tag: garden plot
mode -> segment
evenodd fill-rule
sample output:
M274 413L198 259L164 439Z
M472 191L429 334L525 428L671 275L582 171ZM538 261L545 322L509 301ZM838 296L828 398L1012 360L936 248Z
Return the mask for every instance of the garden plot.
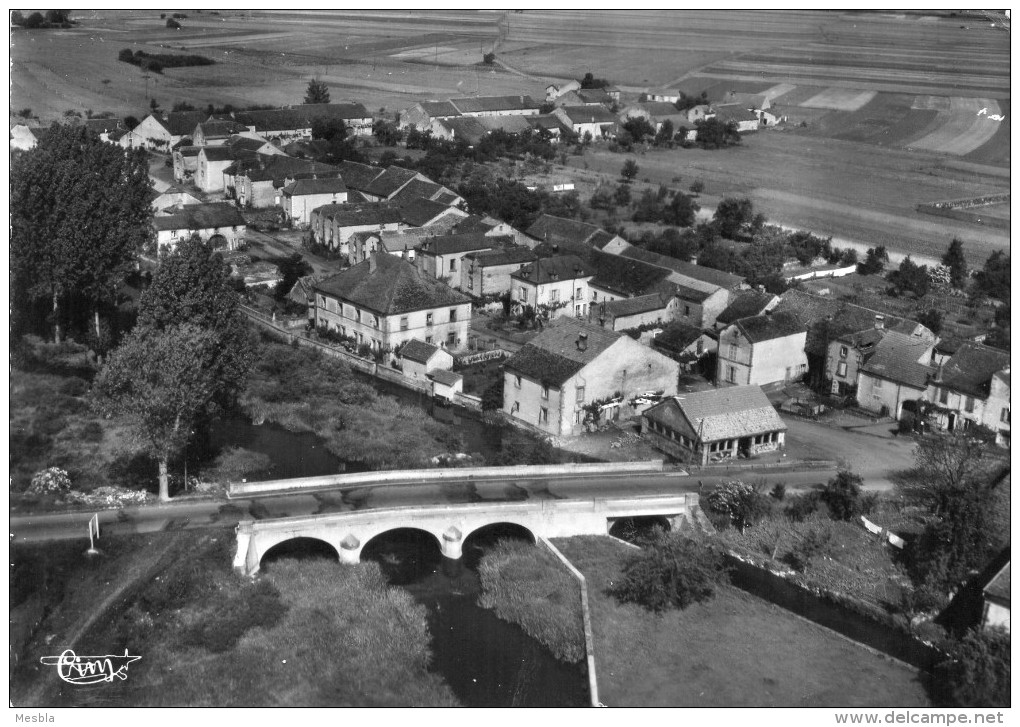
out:
M856 111L872 100L876 96L876 91L868 91L846 88L829 88L799 105L810 108L824 108L839 111Z
M997 100L986 98L966 98L954 97L950 99L949 110L938 113L942 125L931 133L909 144L910 148L921 149L959 156L965 155L977 149L992 139L999 130L1000 124L1004 123Z

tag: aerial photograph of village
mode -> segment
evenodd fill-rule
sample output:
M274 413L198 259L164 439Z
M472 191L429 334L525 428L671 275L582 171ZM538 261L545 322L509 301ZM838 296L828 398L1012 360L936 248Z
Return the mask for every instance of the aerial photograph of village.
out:
M691 725L713 724L720 708L783 709L785 724L934 723L950 709L957 723L1003 724L1010 708L1010 23L1009 10L400 10L384 9L26 9L9 11L9 703L16 722L59 722L71 706L134 725L139 707L680 708Z

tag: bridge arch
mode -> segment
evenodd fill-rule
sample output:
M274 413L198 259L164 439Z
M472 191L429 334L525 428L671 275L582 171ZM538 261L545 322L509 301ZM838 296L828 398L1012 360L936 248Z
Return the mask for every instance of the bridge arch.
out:
M469 532L463 539L462 549L463 555L471 567L476 567L482 556L486 547L490 547L502 540L522 540L528 542L531 546L537 544L538 540L533 529L520 523L507 520L502 520L495 522L482 523Z
M444 551L442 539L430 530L412 526L401 526L382 529L367 538L361 547L358 556L362 562L369 560L376 562L390 581L399 584L413 581L435 569L441 561Z
M660 528L667 532L673 529L670 518L664 515L647 515L641 516L614 518L608 520L608 531L609 535L631 542L643 536L650 535L653 529Z
M291 556L302 557L307 556L327 558L339 562L340 558L339 552L335 545L321 538L312 536L287 534L265 547L259 558L259 565L261 569L270 562L279 558Z

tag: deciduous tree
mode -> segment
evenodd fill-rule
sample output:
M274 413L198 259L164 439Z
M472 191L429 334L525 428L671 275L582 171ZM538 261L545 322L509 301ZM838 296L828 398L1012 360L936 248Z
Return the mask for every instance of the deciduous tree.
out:
M713 220L717 227L720 235L732 239L742 230L743 226L751 222L754 214L752 202L747 198L724 198L717 207Z
M942 258L942 263L950 269L951 279L951 283L954 288L960 289L964 288L969 274L963 250L963 242L957 238L954 238Z
M628 181L632 181L637 175L639 171L639 167L634 159L627 159L624 164L621 170L621 174L622 178Z
M329 89L326 83L318 79L314 78L309 81L303 103L306 104L326 104L330 103L330 96Z

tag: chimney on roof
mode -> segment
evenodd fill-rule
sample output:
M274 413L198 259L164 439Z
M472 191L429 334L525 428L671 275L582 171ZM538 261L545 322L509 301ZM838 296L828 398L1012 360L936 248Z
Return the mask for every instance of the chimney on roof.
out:
M372 252L369 256L369 269L370 273L375 273L377 269L377 253Z
M884 329L884 315L880 314L875 314L875 320L874 327L877 329Z
M579 351L585 351L587 347L587 333L582 332L581 334L580 332L576 341L576 346Z

